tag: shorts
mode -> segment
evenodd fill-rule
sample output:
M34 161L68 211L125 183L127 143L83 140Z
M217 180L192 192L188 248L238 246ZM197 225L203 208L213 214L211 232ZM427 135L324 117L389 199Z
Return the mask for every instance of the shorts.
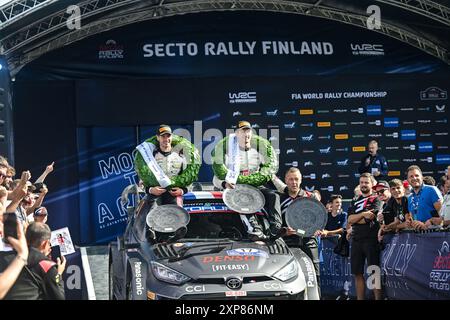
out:
M380 247L378 242L373 240L365 240L359 241L353 240L351 244L350 262L351 264L351 273L354 275L365 274L364 267L367 259L367 266L375 265L380 267Z

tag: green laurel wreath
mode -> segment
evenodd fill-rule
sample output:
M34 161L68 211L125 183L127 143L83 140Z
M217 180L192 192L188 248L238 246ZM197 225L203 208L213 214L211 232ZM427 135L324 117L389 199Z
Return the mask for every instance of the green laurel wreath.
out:
M175 187L186 187L197 180L201 164L199 152L191 142L180 136L172 135L172 148L176 147L189 152L186 156L187 164L186 169L180 174L170 178L171 182L167 189ZM139 177L143 182L146 188L151 187L159 186L159 182L154 175L145 162L140 152L137 152L134 162L135 169ZM144 141L154 144L154 145L159 146L156 136L154 136Z
M256 149L259 153L260 149L264 152L261 152L264 157L264 162L260 167L260 171L247 176L239 175L237 181L238 184L248 184L257 187L263 185L271 180L273 175L278 171L278 160L274 149L268 140L256 135L253 135L251 141L251 147ZM212 165L214 173L219 180L224 180L228 171L227 167L225 165L225 156L227 153L228 137L226 137L218 142L213 152L213 165Z

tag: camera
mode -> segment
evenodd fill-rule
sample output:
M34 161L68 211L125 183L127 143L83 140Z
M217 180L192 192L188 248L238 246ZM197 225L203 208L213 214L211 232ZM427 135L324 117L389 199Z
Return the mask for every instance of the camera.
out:
M47 186L44 183L40 182L38 183L33 184L31 188L32 188L32 192L35 193L41 193L44 186L45 187Z

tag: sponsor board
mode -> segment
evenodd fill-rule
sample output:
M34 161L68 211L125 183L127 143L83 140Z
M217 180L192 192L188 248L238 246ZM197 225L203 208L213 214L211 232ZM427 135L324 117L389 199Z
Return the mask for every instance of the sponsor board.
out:
M439 165L442 164L450 164L450 154L438 154L440 155L436 155L436 159L435 163Z
M431 267L431 271L429 275L429 288L434 290L446 292L446 293L450 292L450 247L448 241L442 241L442 243L437 251L435 258Z
M436 112L440 113L445 112L446 105L435 105Z
M350 112L355 113L363 114L364 112L364 108L361 107L356 109L351 109Z
M335 134L334 136L335 140L347 140L349 137L349 135L347 134Z
M118 43L114 40L107 40L105 44L99 46L98 57L100 59L105 59L109 60L116 59L123 59L124 57L124 46L122 45L116 44Z
M336 163L338 166L348 166L349 164L349 159L345 159L343 160L337 160Z
M317 127L331 127L331 122L317 122Z
M350 43L352 54L358 56L382 56L386 53L384 53L384 49L382 44L371 44L367 43L361 44L356 44Z
M388 171L388 176L391 177L396 177L401 175L401 172L399 171Z
M391 132L393 133L388 133L384 135L387 137L393 138L395 139L399 138L399 133L397 132Z
M229 95L229 103L256 103L257 99L256 92L250 91L246 92L242 91L243 92L229 92L228 97Z
M270 117L276 117L278 114L278 109L277 109L270 111L266 111L266 115Z
M399 118L384 118L384 127L389 128L398 127L399 125Z
M295 126L296 122L292 122L290 123L285 123L284 126L285 129L295 129Z
M247 264L221 264L219 265L211 265L211 267L212 271L216 272L221 271L249 271L249 265Z
M244 256L237 255L233 256L204 256L202 259L202 263L204 264L222 262L227 262L246 261L253 261L255 260L255 256Z
M447 91L441 89L437 87L433 86L428 88L423 91L420 92L420 99L423 100L446 100L447 98Z
M415 140L416 138L416 131L414 130L401 130L401 140Z
M364 152L366 151L366 147L364 146L353 146L352 149L353 152Z
M312 109L300 109L299 112L300 115L312 115L314 114L314 110Z
M432 142L419 142L418 145L418 151L421 152L432 152L433 150L433 146Z
M381 115L382 111L382 109L381 105L368 105L366 108L366 114L369 116Z
M206 289L204 285L198 285L192 286L194 285L190 285L185 287L185 291L189 293L201 292L205 292L206 290Z

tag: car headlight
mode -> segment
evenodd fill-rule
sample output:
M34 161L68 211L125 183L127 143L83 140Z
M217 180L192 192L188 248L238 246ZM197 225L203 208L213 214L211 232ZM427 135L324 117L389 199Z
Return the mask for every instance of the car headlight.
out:
M287 281L298 275L298 267L297 262L294 260L288 264L280 270L273 275L273 277L277 278L279 280L283 281Z
M182 284L190 280L190 278L177 271L174 270L159 263L152 261L154 262L151 262L153 274L159 280L167 282L174 284Z

